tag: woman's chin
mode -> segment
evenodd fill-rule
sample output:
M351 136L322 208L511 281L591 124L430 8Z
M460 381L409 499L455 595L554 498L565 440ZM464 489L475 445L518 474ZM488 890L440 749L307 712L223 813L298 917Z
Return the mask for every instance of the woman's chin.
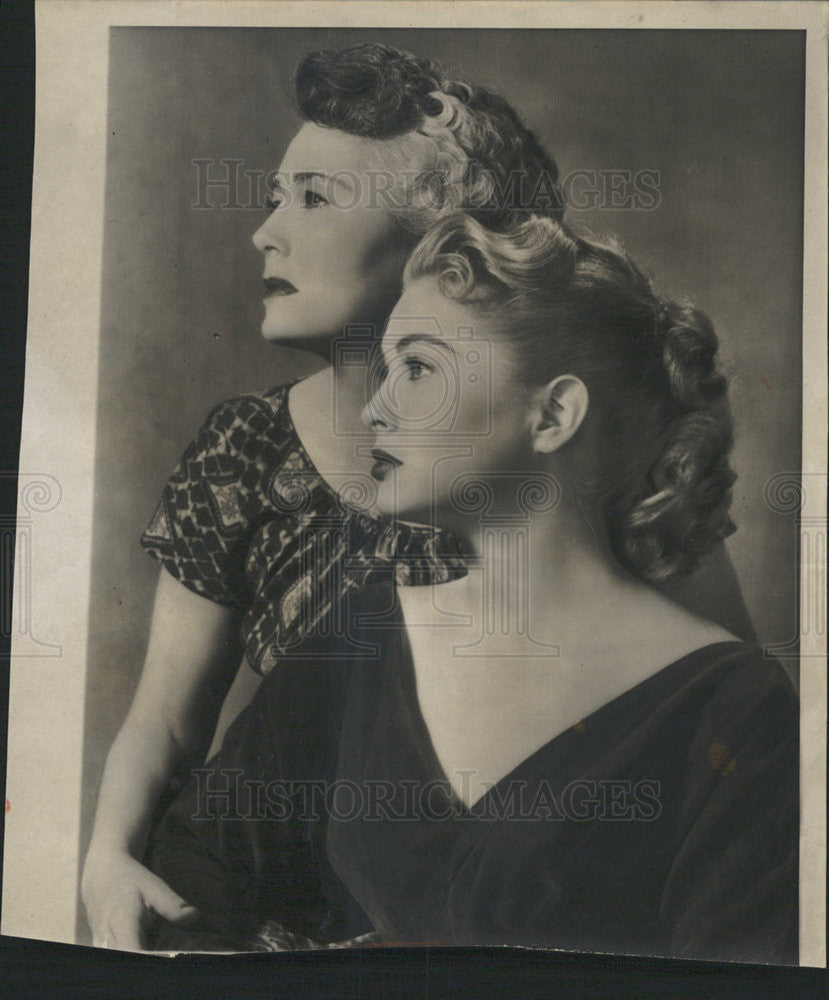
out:
M419 521L415 515L414 505L401 496L395 474L387 474L377 483L376 508L381 515L385 517L403 521Z
M297 309L298 303L294 302L300 296L293 295L289 296L275 297L263 300L265 310L260 333L265 340L282 343L302 343L320 336L320 329L326 328L323 324L316 322L305 304L305 309Z
M297 336L297 330L292 326L288 324L275 322L266 318L262 324L260 333L263 339L270 342L277 342L294 340Z
M320 356L324 360L330 364L331 352L331 342L334 337L320 335L318 331L314 332L303 330L288 326L278 326L271 324L264 324L261 330L261 336L268 344L292 348Z
M384 504L380 502L378 506L384 516L394 519L399 522L408 523L422 526L439 527L435 522L434 512L431 507L430 503L428 501L421 503L407 503L403 502Z
M300 343L308 339L310 335L308 331L299 329L294 325L285 323L268 322L266 319L261 328L261 334L263 339L269 342L291 344Z
M389 518L395 518L399 517L399 510L392 496L384 496L384 492L381 486L378 490L377 497L374 508L382 517Z

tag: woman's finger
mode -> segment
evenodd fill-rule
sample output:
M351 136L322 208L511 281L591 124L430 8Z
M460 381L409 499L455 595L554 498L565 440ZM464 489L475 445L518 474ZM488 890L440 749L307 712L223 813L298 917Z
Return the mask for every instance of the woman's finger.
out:
M197 918L199 914L198 909L187 902L175 892L162 880L150 872L142 888L145 902L161 917L169 922L179 925L187 925Z

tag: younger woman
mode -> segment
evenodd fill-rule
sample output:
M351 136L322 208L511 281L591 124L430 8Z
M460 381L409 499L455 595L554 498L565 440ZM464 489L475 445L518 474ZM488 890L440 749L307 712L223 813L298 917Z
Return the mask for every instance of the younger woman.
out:
M471 571L464 577L415 589L378 581L352 596L347 613L362 625L363 652L351 663L325 656L281 662L228 733L221 751L190 783L168 813L153 845L153 867L202 911L189 933L162 925L157 947L307 947L361 940L455 945L508 944L758 962L797 962L797 702L783 667L721 627L672 603L651 584L691 571L699 558L734 529L729 517L731 424L713 329L701 312L658 298L638 268L615 248L573 236L551 218L534 216L498 235L463 214L439 223L416 248L382 342L387 377L364 415L374 429L378 507L450 529L463 540Z

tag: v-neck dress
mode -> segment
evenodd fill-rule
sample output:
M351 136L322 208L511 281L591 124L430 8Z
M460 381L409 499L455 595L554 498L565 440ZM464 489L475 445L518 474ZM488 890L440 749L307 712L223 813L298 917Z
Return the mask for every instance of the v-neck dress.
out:
M743 642L717 642L678 659L553 738L466 809L445 778L420 711L411 653L392 583L364 587L360 594L366 652L352 663L281 664L229 731L223 748L168 812L155 848L153 866L179 893L203 909L202 946L259 947L268 926L321 947L369 933L380 942L456 945L526 945L578 950L789 964L797 961L798 804L798 728L796 695L782 666ZM224 820L208 807L211 790L226 788L228 774L270 790L269 802L281 802L282 812L226 810ZM158 947L188 947L180 929L165 929ZM311 786L317 791L316 808L308 807Z

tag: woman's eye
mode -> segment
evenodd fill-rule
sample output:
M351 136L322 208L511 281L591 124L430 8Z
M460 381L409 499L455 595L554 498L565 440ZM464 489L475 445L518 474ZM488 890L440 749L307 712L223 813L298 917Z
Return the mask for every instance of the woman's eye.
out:
M309 209L318 208L329 203L325 197L318 193L310 189L305 189L304 196L304 206Z
M416 358L406 358L405 363L410 381L415 381L423 377L423 375L433 371L432 367Z
M266 195L265 206L267 211L272 212L279 208L283 202L282 196L274 193Z

